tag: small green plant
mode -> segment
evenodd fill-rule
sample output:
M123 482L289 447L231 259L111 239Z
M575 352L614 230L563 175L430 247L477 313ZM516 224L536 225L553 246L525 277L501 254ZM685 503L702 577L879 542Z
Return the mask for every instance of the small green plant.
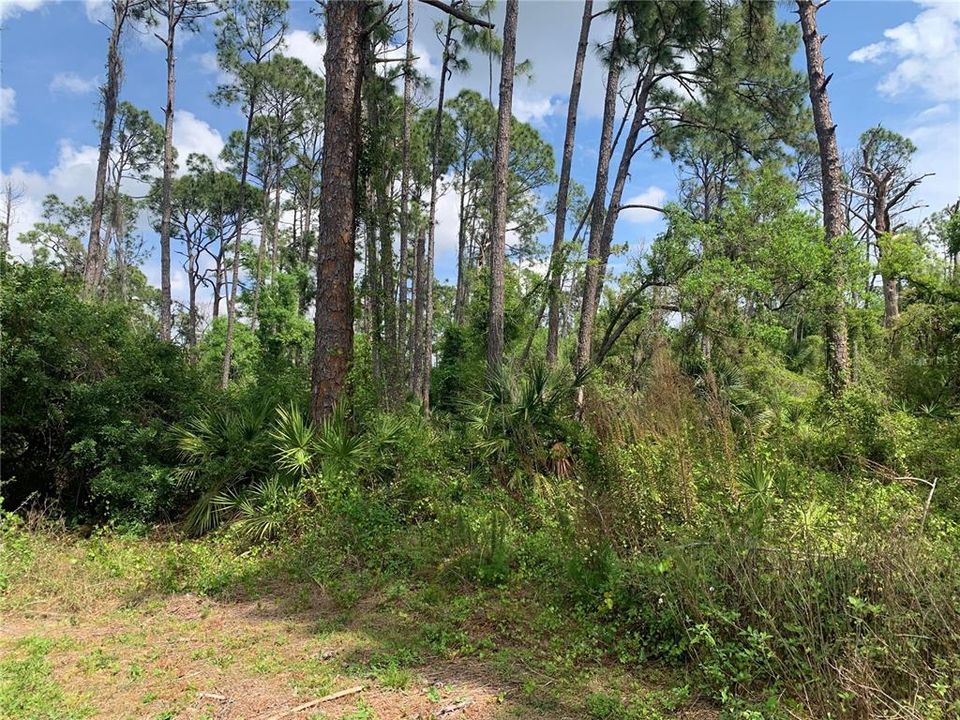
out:
M52 671L47 656L53 647L53 641L39 637L32 636L19 641L10 652L0 659L0 716L12 718L29 718L33 720L79 720L93 714L92 710L74 705L65 698L62 689L52 676Z

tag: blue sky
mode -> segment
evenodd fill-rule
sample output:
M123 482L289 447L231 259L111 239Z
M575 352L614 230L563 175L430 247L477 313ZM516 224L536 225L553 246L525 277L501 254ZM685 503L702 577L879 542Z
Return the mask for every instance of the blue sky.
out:
M916 170L935 173L919 193L935 211L960 195L960 2L834 1L820 12L821 31L830 34L826 46L828 71L835 75L829 89L842 147L852 148L863 129L879 123L913 138L918 147ZM0 83L0 171L27 191L13 222L13 236L39 219L39 203L47 192L57 192L65 200L92 193L96 159L98 100L97 85L102 82L107 30L99 21L110 15L106 3L88 0L0 0L2 35ZM533 79L517 85L514 114L535 125L558 152L562 144L567 97L582 5L576 1L530 0L521 3L517 56L533 61ZM182 157L191 152L218 153L229 132L242 124L238 109L215 107L208 97L218 82L209 27L203 34L183 37L178 48L177 114L175 140ZM152 111L159 121L166 87L162 45L148 33L130 32L125 40L126 74L121 97ZM601 66L592 53L586 68L573 176L589 188L592 184L603 87ZM668 161L638 157L625 196L659 204L673 198L677 179ZM323 46L311 37L318 27L311 0L293 1L286 51L322 73ZM437 278L452 279L455 265L456 200L451 191L440 201ZM415 48L421 72L438 75L439 43L432 28L441 13L418 3ZM616 240L635 249L655 236L662 226L655 212L627 211L618 226ZM483 56L473 58L472 70L452 80L452 94L467 86L487 94L488 66ZM593 44L609 36L609 23L598 22L590 35ZM147 261L147 275L157 281L156 254ZM778 10L784 19L795 19L786 3ZM156 242L145 227L148 247ZM499 24L500 7L492 19ZM802 68L801 53L794 62Z

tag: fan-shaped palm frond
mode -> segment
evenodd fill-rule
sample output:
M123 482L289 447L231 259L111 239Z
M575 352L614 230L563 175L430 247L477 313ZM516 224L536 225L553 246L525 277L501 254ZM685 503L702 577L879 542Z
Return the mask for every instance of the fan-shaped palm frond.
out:
M572 466L572 453L567 453L562 463L557 463L550 450L564 439L561 425L566 416L566 406L573 394L573 382L564 373L549 370L544 364L538 363L519 373L507 365L503 365L488 375L485 385L477 391L474 398L463 403L462 411L473 436L473 446L482 458L497 463L510 477L514 477L516 467L522 467L528 477L536 473L567 474Z
M315 428L294 405L287 408L278 408L276 421L270 435L275 447L275 453L278 469L284 473L297 478L306 476L312 471L317 452L318 434Z

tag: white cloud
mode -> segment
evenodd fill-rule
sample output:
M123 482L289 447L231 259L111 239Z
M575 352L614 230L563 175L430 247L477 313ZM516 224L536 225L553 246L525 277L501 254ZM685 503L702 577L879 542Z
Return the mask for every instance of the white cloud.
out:
M859 49L851 53L847 58L852 62L860 63L869 62L878 62L888 51L887 43L883 42L875 42Z
M945 103L941 103L920 112L914 117L914 121L921 123L945 118L950 116L952 112L949 104Z
M0 0L0 20L17 17L23 12L29 12L35 10L50 0Z
M196 64L202 72L210 74L217 74L220 70L217 58L216 52L212 51L201 53L193 56L193 58Z
M514 98L513 107L513 115L520 121L526 123L541 124L546 117L555 114L564 107L564 104L549 97L533 99L525 97L521 96Z
M644 205L662 208L667 196L665 189L650 185L646 190L627 199L622 205ZM630 222L639 224L653 222L661 218L662 214L655 209L647 208L628 208L621 211L621 217Z
M923 9L914 20L884 31L885 40L867 45L851 53L847 58L853 62L868 62L881 63L895 58L897 65L882 78L877 87L880 92L893 98L916 88L926 96L936 101L960 100L960 31L960 3L936 0L918 0Z
M12 125L17 123L18 117L16 107L16 92L13 88L5 87L0 87L0 124Z
M935 173L932 177L926 178L916 192L916 197L929 206L919 211L920 217L941 209L949 203L956 202L960 194L960 114L954 108L951 119L931 124L921 125L905 133L917 145L917 152L914 157L912 170L914 174Z
M300 60L309 68L320 75L324 75L323 60L326 45L324 40L317 41L311 32L303 30L294 30L287 33L284 38L284 54Z
M98 154L97 148L92 146L75 147L68 140L61 140L57 164L46 174L28 170L22 166L16 166L8 173L3 173L2 181L11 180L14 186L23 189L24 195L16 214L11 221L11 238L15 239L41 219L43 199L49 194L55 194L68 204L78 196L91 196L94 184ZM14 255L25 255L23 246L12 243Z
M447 174L438 182L438 190L442 192L437 201L437 223L435 233L435 242L436 264L438 268L442 266L451 267L454 279L458 246L459 210L459 194L451 182L452 176ZM438 272L437 279L444 280L447 274L443 276ZM424 196L425 201L429 201L429 189Z
M68 71L66 72L57 73L50 82L49 89L52 92L62 92L80 94L85 94L97 89L97 80L95 77L87 79L81 77L76 73Z
M187 157L194 153L205 155L216 161L224 146L224 140L218 131L207 123L189 111L185 110L176 110L174 117L174 144L178 152L178 162L181 172L185 171Z
M201 73L216 76L216 83L223 85L233 84L237 78L231 73L223 70L219 65L216 52L214 51L203 52L192 56L195 66Z
M113 17L111 5L109 0L84 0L86 14L89 21L93 23L103 23L110 27L112 26Z

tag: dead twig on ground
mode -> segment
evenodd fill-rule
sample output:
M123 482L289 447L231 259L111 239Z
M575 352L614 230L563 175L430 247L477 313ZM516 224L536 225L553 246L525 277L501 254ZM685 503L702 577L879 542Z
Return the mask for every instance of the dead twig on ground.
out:
M322 703L335 700L358 693L364 690L363 684L353 687L329 694L323 697L307 702L295 707L267 717L266 720L279 720L283 718L311 708Z

